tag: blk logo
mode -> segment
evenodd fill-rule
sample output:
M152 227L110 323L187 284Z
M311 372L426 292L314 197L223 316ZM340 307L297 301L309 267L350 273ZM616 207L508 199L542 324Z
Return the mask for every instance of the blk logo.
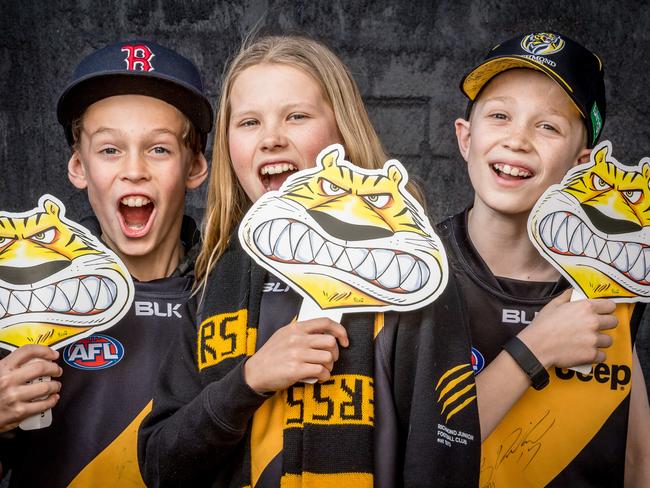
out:
M134 302L136 316L145 316L168 317L168 318L173 316L181 319L182 317L178 310L181 306L181 304L164 303L139 301Z
M142 45L123 45L121 51L127 53L127 57L125 59L127 70L132 71L154 71L151 61L155 55L151 51L147 46L142 44Z

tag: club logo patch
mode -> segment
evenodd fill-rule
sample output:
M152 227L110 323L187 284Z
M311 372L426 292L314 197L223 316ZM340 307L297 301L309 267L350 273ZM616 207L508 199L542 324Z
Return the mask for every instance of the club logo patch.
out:
M473 402L476 398L476 392L473 374L473 365L465 363L451 368L444 373L437 383L435 389L438 394L437 402L441 409L441 414L445 419L445 423L449 422L451 418Z
M547 55L556 53L562 50L565 46L565 42L560 36L550 33L545 33L536 33L528 35L522 39L521 44L522 49L534 55Z
M485 365L485 360L482 354L476 348L472 347L471 350L471 362L473 371L475 375L481 372Z
M67 346L63 352L63 358L66 364L78 369L87 370L94 370L105 369L113 366L119 362L124 356L124 346L116 339L107 335L95 334Z

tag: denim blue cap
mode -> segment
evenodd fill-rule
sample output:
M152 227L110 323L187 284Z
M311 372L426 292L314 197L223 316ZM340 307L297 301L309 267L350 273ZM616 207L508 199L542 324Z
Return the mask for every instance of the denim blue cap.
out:
M63 126L68 143L73 145L72 122L82 114L92 104L102 99L117 95L138 94L160 99L179 109L194 125L201 137L203 150L205 149L207 138L213 123L213 112L209 101L205 94L199 71L190 60L169 49L150 41L142 40L133 40L116 43L93 52L82 60L77 66L70 82L59 97L57 108L58 121Z

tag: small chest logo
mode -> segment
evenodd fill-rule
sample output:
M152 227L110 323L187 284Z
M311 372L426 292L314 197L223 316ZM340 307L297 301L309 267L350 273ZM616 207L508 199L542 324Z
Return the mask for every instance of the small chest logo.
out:
M124 357L124 347L118 340L106 335L96 334L69 345L64 349L63 356L64 361L69 365L75 368L85 370L94 370L105 369L115 365Z
M482 371L485 365L485 360L483 356L477 348L471 347L471 363L473 371L475 375Z
M128 54L124 60L129 71L154 71L151 61L155 55L154 55L147 45L141 44L143 45L126 45L122 46L121 51Z
M531 34L523 38L521 42L521 47L526 51L534 55L547 55L556 53L562 50L565 45L565 41L560 36L550 33L537 33Z

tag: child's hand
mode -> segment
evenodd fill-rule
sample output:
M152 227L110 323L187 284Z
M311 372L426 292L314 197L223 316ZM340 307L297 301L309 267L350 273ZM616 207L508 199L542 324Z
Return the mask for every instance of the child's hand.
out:
M581 300L570 302L571 290L567 290L561 295L550 302L543 308L530 325L519 334L519 338L523 341L547 369L553 366L563 368L572 367L578 365L598 363L605 360L606 354L601 349L610 347L613 339L603 331L617 327L618 319L613 315L616 305L613 301L605 299Z
M53 407L58 402L61 383L53 380L30 384L28 382L42 376L60 377L63 369L54 362L58 357L58 353L48 347L40 345L26 345L12 352L0 361L0 433L14 428L25 419L33 415Z
M315 378L320 381L328 380L334 363L339 357L339 345L347 347L349 342L345 328L332 320L323 318L298 322L293 322L276 331L260 349L248 359L244 367L245 380L252 389L259 393L265 393L285 389L297 382L309 378Z

